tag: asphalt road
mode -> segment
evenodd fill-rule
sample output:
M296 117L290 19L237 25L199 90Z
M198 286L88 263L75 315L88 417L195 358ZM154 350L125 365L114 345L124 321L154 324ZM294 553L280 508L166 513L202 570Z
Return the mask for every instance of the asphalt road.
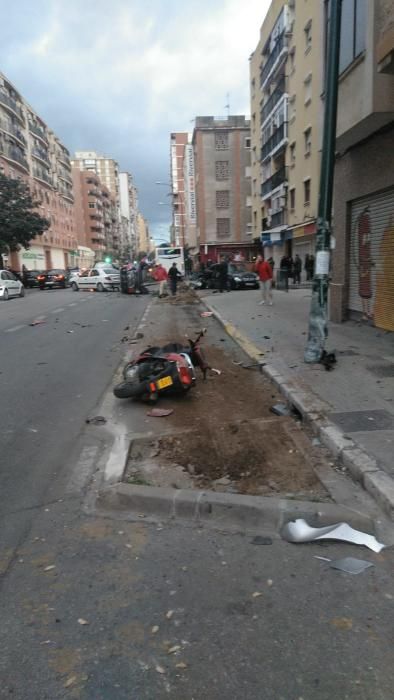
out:
M47 498L54 499L63 495L63 472L74 444L108 384L124 352L121 340L127 332L123 329L130 325L130 333L143 313L149 297L141 298L129 297L115 293L101 294L85 292L76 294L70 290L50 290L43 292L31 290L24 299L13 299L0 304L0 540L1 546L0 571L5 568L14 550L28 532L36 509L44 504ZM38 319L44 323L34 326L29 325Z

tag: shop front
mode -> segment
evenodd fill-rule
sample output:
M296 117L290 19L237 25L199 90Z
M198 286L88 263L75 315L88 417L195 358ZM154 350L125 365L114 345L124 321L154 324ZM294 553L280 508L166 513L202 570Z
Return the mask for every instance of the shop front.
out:
M293 260L297 254L298 254L302 262L302 279L306 278L305 267L305 259L307 255L315 255L316 235L316 222L310 222L310 223L295 227L292 230L292 254Z
M33 245L28 249L21 249L17 254L17 268L20 272L22 270L22 266L24 266L29 270L46 270L46 257L44 248L41 246Z
M216 263L220 261L220 257L224 256L228 259L237 262L253 263L260 251L258 245L254 243L238 243L218 244L206 244L200 245L200 254L199 252L200 263L206 264L210 261L212 263Z

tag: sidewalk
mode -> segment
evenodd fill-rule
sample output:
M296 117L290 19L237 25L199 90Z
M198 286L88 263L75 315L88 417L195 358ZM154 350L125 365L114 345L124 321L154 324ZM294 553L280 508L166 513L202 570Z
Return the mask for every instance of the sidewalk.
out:
M307 365L302 361L308 328L308 317L311 294L310 290L301 289L288 292L274 291L274 303L272 307L258 304L261 298L260 292L245 291L226 294L202 294L203 300L265 352L265 360L287 378L313 393L326 404L326 416L360 447L377 460L379 468L394 477L393 447L394 443L394 335L362 323L330 324L327 350L335 349L338 361L334 370L328 373L321 365Z

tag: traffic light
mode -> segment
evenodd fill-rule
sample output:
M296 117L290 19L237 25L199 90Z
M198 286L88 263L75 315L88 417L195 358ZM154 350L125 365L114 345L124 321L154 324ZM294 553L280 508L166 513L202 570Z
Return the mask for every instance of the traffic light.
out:
M106 263L110 263L112 262L112 258L107 256L106 258L105 256L104 262Z

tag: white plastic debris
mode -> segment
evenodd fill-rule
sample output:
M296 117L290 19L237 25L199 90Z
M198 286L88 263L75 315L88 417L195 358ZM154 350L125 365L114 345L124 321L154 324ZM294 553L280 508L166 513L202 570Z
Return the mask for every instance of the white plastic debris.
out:
M332 561L330 564L330 568L337 569L350 574L359 574L369 568L375 565L371 562L350 557L346 557L338 560Z
M386 546L378 541L375 537L366 533L356 530L351 527L346 523L339 523L324 527L318 528L311 527L304 519L296 519L285 524L281 532L282 538L289 542L298 543L302 543L326 539L327 540L337 540L344 541L359 545L363 545L375 552L379 552Z

